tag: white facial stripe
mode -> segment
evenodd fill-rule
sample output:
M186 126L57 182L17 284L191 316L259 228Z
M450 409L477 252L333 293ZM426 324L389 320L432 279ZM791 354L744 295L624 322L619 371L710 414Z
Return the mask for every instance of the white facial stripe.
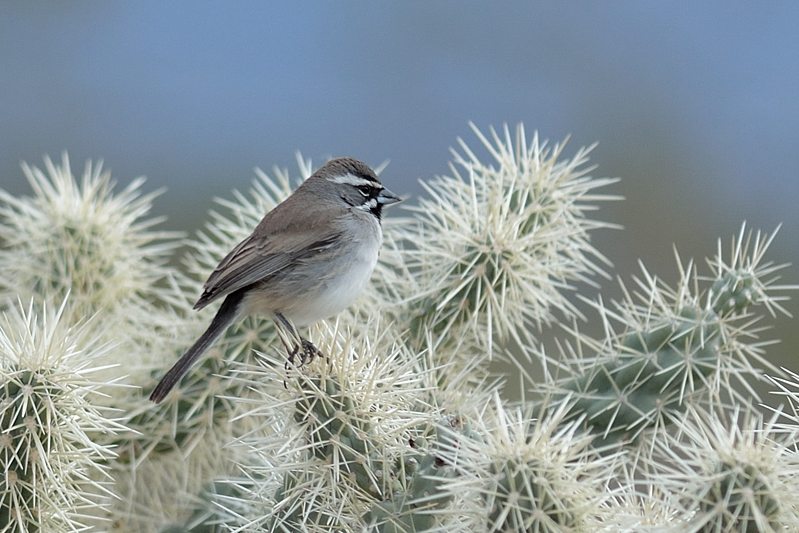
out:
M326 178L329 181L339 184L346 184L351 185L356 187L365 185L370 186L376 187L377 185L375 182L349 174L344 175Z
M360 209L366 211L370 211L376 207L378 202L376 198L372 198L367 201L363 204L355 207L355 209Z

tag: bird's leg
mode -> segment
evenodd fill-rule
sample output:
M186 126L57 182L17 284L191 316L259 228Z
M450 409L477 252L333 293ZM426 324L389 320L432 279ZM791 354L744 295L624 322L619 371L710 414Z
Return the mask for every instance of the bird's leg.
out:
M312 361L315 357L321 353L312 342L302 337L292 323L281 313L275 313L277 321L285 328L296 343L290 347L284 342L287 348L288 355L287 362L287 366L293 364L294 358L299 352L300 356L300 366Z
M300 349L300 345L296 341L296 331L288 320L280 313L275 313L275 323L278 336L283 344L287 354L287 359L285 365L286 370L293 365L294 358Z

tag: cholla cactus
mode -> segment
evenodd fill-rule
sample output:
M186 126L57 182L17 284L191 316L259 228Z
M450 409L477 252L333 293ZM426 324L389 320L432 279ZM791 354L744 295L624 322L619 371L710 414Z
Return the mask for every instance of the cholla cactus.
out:
M107 347L94 345L85 327L71 327L64 319L65 303L55 312L46 306L39 315L32 304L26 308L14 306L5 311L0 322L0 532L77 531L86 528L86 516L95 506L107 504L112 495L108 490L109 476L104 464L113 454L113 449L102 444L105 436L122 428L111 413L95 406L96 389L101 385L92 378L99 368L97 362Z
M565 377L555 379L551 385L558 402L571 403L570 413L574 417L584 417L585 424L604 439L614 440L636 438L643 431L679 420L689 405L715 405L721 402L739 403L758 397L749 380L763 380L765 370L775 370L762 355L763 344L754 340L761 328L753 329L759 306L770 311L781 310L782 292L795 287L778 285L776 273L785 266L764 262L764 255L773 237L742 230L732 244L731 260L725 262L720 243L717 255L711 262L713 274L704 280L699 278L692 263L681 269L678 287L674 291L644 270L642 278L634 280L638 291L632 294L625 289L626 298L612 311L600 302L596 304L606 330L605 339L597 341L578 334L579 344L566 352L575 368ZM622 331L613 330L613 322L620 323ZM707 286L701 288L700 281L707 281Z
M757 414L734 409L729 416L693 410L679 424L677 434L663 433L655 441L653 473L659 485L675 494L683 506L683 514L692 531L713 532L771 532L795 530L799 521L799 467L797 463L795 446L796 434L788 435L776 433L773 419L765 421Z
M66 157L60 166L46 160L47 173L25 166L36 196L19 200L0 192L0 300L35 294L37 303L25 310L11 305L0 328L0 456L0 531L110 531L147 533L249 531L435 532L537 531L541 532L790 531L799 528L795 439L799 431L796 375L780 372L766 361L765 342L758 340L763 315L781 312L787 286L777 283L780 269L764 257L773 236L740 230L728 254L720 247L704 277L692 263L680 264L680 279L673 289L644 270L618 304L594 303L606 334L597 340L578 333L585 298L571 298L575 284L591 283L610 265L591 243L592 231L613 226L588 218L596 203L614 198L596 191L616 180L590 178L586 148L564 158L563 145L550 146L519 128L477 134L488 160L460 140L448 174L423 184L428 195L401 220L393 209L384 222L385 245L369 291L351 309L307 333L326 356L299 367L288 365L269 319L250 318L230 328L168 398L156 407L146 399L148 391L206 324L210 315L190 311L200 285L223 255L251 231L265 212L289 195L293 185L286 170L259 174L249 193L236 193L188 245L182 271L170 267L175 235L153 230L147 215L153 195L141 195L139 180L117 193L99 166L89 165L80 184L71 174ZM791 408L765 423L751 404L767 371L780 386ZM518 371L511 376L491 374L496 357L508 358ZM509 377L528 388L517 402L507 400ZM571 323L553 330L559 354L547 353L549 326ZM56 314L47 311L70 290L73 296ZM300 180L311 174L311 163L298 157ZM532 376L536 360L544 368L544 380ZM86 314L97 318L81 327Z
M411 301L403 312L412 316L411 330L423 339L427 330L454 345L467 340L492 354L494 341L517 336L517 331L533 324L550 323L556 310L568 317L580 314L565 295L575 282L589 281L592 274L601 273L606 260L590 243L590 231L613 225L588 219L585 213L595 209L594 202L609 200L614 197L595 193L595 189L614 183L614 179L590 179L587 163L590 149L581 149L570 159L562 160L564 144L549 145L535 134L529 144L523 126L519 124L513 137L506 126L501 135L492 129L490 140L472 125L473 130L493 160L493 165L484 164L462 139L450 167L452 175L439 177L423 185L429 196L411 208L418 222L409 226L398 237L407 243L403 266L410 276L404 285L405 297Z
M686 513L677 500L660 485L654 482L647 483L635 480L633 471L630 476L618 476L621 481L617 493L605 503L609 504L603 510L603 519L596 530L602 533L617 533L621 532L638 533L682 533L691 528L691 513ZM633 465L621 465L636 467L635 461L627 461Z
M587 531L601 523L604 507L613 495L613 490L609 488L613 463L619 459L614 454L600 455L591 446L591 435L580 431L579 422L565 422L566 408L542 409L537 417L530 408L507 408L496 395L491 406L474 418L473 434L478 436L471 445L452 449L452 458L445 456L445 460L456 461L473 477L483 511L481 515L485 523L473 530L502 531L536 531L540 532Z
M100 381L117 381L124 375L126 384L140 384L148 376L150 364L161 361L159 350L170 349L169 341L183 321L176 311L181 298L177 285L179 275L166 266L171 254L178 244L177 233L152 229L162 220L148 217L156 192L144 194L141 190L145 178L137 178L120 191L115 191L115 182L100 163L87 162L80 180L73 175L68 157L64 153L60 166L45 157L45 171L23 163L23 170L34 192L34 196L18 198L0 190L0 305L18 298L24 301L67 302L61 320L79 324L89 317L96 317L88 326L96 329L93 335L98 343L110 342L115 349L105 351L107 370L95 377ZM108 405L112 396L129 394L131 389L114 386L96 399Z
M381 502L391 500L400 492L406 493L419 459L425 455L415 443L431 433L438 414L435 409L424 403L425 391L419 363L411 352L391 339L380 336L381 324L377 320L365 325L362 332L333 330L325 332L319 346L328 358L316 360L301 371L293 367L283 368L284 355L261 354L261 366L249 368L237 378L253 389L254 396L240 401L246 409L240 417L261 421L259 427L239 441L247 452L240 466L243 479L236 482L237 492L247 494L239 501L228 501L227 514L240 516L241 526L251 531L295 531L299 528L310 530L360 531L364 523L378 520Z
M151 230L161 219L145 218L157 193L141 194L143 178L135 179L119 193L114 191L115 184L108 171L103 171L102 163L87 162L80 183L72 174L68 157L64 153L60 167L45 157L46 172L23 163L23 170L36 195L29 198L17 198L0 190L0 241L3 245L0 255L0 299L13 300L18 297L26 301L33 297L46 297L51 301L61 301L69 294L69 313L77 319L120 308L127 312L149 306L169 292L159 290L169 272L165 265L177 244L176 233Z

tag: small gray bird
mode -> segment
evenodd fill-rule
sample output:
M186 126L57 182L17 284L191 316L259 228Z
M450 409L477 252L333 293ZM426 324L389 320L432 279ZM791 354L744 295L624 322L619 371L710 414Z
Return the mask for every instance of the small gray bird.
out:
M204 285L202 294L194 306L197 311L223 296L223 302L207 329L166 374L150 395L150 400L160 403L192 365L237 318L252 314L272 317L287 349L290 363L299 352L303 361L314 357L318 352L314 345L300 335L295 326L307 325L336 314L349 306L365 287L376 264L382 240L381 216L383 207L401 201L398 196L383 187L375 173L366 164L351 158L337 158L326 163L295 190L289 197L266 214L251 234L234 248L219 264Z

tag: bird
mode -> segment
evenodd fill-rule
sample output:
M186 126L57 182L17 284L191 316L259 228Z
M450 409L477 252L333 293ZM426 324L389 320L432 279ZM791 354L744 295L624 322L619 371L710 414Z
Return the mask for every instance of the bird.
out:
M320 353L311 342L300 335L297 328L335 315L348 307L366 286L376 265L382 241L382 211L385 206L399 202L403 199L384 187L376 174L366 163L350 157L333 158L319 168L290 195L265 215L249 236L239 243L222 259L206 281L193 309L200 310L222 298L222 303L206 330L166 373L149 396L151 402L160 403L197 360L229 326L239 319L250 315L271 317L288 354L287 365L299 353L303 362Z

